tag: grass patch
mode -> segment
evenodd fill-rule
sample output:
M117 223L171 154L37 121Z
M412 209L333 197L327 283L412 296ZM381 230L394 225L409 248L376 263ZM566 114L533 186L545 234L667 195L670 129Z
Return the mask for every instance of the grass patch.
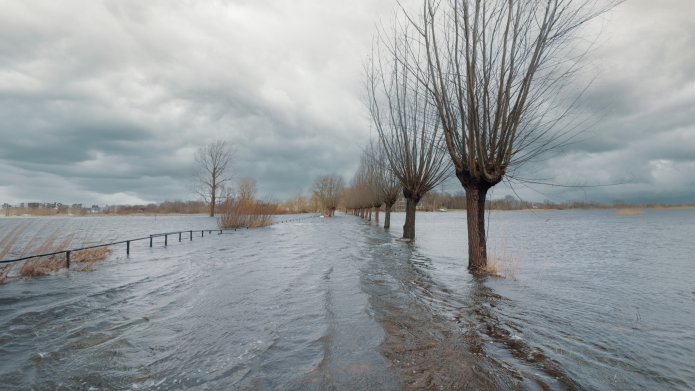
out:
M614 213L618 216L629 216L640 215L644 212L640 209L619 209Z
M499 256L494 253L489 253L488 258L487 265L485 269L486 273L493 276L502 278L515 280L517 276L520 261L518 257Z
M512 248L507 241L506 227L502 226L497 237L496 234L496 240L489 242L491 245L488 251L487 264L484 270L488 275L512 280L516 280L521 261L525 257L526 249L520 249L515 245L514 251L510 250Z
M13 268L13 264L8 264L0 266L0 284L4 284L7 279L7 276L12 269Z
M71 252L71 270L75 264L75 271L86 272L93 271L94 265L98 262L105 260L112 252L111 248L107 247L98 247L95 248Z
M16 227L0 241L0 260L10 255L19 258L36 254L42 254L65 251L71 248L88 246L87 242L83 240L81 244L74 244L74 233L59 239L56 231L44 239L40 239L40 232L38 232L22 246L17 244L19 238L26 230L29 224L21 224ZM33 258L20 262L0 266L0 283L5 283L13 269L18 266L17 277L28 278L49 275L67 266L67 258L65 253L48 256ZM80 271L92 271L94 264L107 258L111 251L109 247L101 247L77 251L71 251L71 270Z

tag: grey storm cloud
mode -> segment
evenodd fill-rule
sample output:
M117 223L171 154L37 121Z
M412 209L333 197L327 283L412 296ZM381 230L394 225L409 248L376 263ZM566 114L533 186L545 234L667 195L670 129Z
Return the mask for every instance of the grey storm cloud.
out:
M576 111L589 120L573 142L551 155L522 169L519 176L537 181L572 187L556 187L512 182L513 187L524 198L560 201L567 200L690 203L695 202L695 50L695 26L690 21L695 13L695 3L685 0L670 0L658 3L644 0L629 0L588 26L598 34L577 82L590 85L576 106Z
M192 198L191 185L195 150L216 139L227 140L236 150L235 177L255 177L261 192L281 199L308 190L315 176L335 172L349 178L356 167L361 149L372 133L364 102L362 67L369 52L376 23L392 16L394 1L285 0L247 1L86 1L0 0L0 202L50 201L96 203L135 203ZM515 191L527 198L694 201L695 175L695 28L689 18L695 14L695 5L689 0L648 1L630 0L593 23L588 34L598 36L578 84L592 82L576 109L594 120L578 139L559 153L528 165L519 175L562 184L621 184L616 186L570 190L515 184ZM446 185L446 191L459 191L455 183Z

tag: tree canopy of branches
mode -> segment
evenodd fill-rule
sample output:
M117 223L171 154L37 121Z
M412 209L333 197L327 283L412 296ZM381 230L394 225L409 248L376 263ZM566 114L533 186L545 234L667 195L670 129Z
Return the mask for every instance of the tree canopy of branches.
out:
M411 240L415 239L415 215L418 202L428 192L444 180L449 167L443 142L440 120L436 112L436 106L427 90L429 81L426 73L414 74L411 69L417 69L419 63L426 61L425 50L413 40L415 36L405 24L400 24L391 35L382 34L378 41L373 55L367 67L367 85L370 115L378 134L384 156L390 171L400 182L406 202L406 217L403 229L403 238Z
M385 208L384 229L390 229L390 216L393 205L395 204L402 189L399 181L390 170L388 162L383 152L383 148L380 142L370 141L362 154L358 168L351 181L350 188L346 190L344 198L346 207L352 210L356 214L371 221L372 209L375 213L375 221L379 225L379 211L382 204Z
M399 180L391 170L389 163L384 151L383 146L380 142L370 142L365 152L367 157L368 171L373 179L371 180L376 191L379 205L375 205L378 207L382 204L385 206L384 229L390 229L390 224L391 210L403 188ZM377 223L378 221L378 208L377 210Z
M199 148L195 156L196 167L195 178L195 190L198 195L202 197L205 202L209 204L209 216L214 218L216 205L221 199L227 183L231 178L231 173L233 158L233 151L225 141L218 140Z
M344 182L343 178L336 174L331 174L317 177L314 182L312 188L313 194L320 204L325 214L329 216L333 216L338 206L344 189Z
M484 213L486 196L489 189L499 183L511 169L556 147L567 140L567 130L559 127L569 108L558 103L558 97L577 67L576 55L572 55L570 41L573 33L586 22L615 4L609 0L602 9L598 0L423 0L421 12L418 16L406 13L409 24L397 26L402 35L414 30L416 34L409 42L409 50L395 51L395 56L406 72L426 85L442 127L447 149L457 176L466 193L469 263L471 269L485 268L487 260ZM409 52L425 52L425 58L413 63Z

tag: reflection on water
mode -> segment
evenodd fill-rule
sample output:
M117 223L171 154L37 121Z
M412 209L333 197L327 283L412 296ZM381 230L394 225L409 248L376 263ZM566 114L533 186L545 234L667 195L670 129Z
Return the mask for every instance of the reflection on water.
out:
M695 266L692 261L695 211L668 211L618 217L607 211L575 212L509 212L492 214L490 238L504 238L504 253L520 258L516 279L474 278L466 269L465 213L435 213L418 215L418 241L411 245L398 241L398 230L389 233L351 216L308 220L198 239L149 248L146 242L133 247L129 259L118 249L92 273L61 272L51 276L0 285L0 383L3 389L497 389L689 389L695 387L695 337L691 327L695 322ZM163 231L212 227L215 221L201 217L134 217L101 219L33 219L35 232L53 224L67 231L99 232L100 238L121 239ZM1 236L23 219L0 219ZM403 215L394 215L393 227L401 225ZM490 248L500 251L494 240Z

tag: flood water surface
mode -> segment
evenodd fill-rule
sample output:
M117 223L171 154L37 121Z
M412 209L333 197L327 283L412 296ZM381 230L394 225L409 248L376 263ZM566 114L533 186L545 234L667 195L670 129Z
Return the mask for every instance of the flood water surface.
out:
M695 260L695 210L648 210L640 216L617 216L611 211L504 212L490 214L490 256L498 259L506 278L474 277L467 271L465 214L458 212L418 214L416 244L398 241L403 215L395 214L391 233L355 217L342 215L331 219L314 218L179 242L133 244L129 258L121 247L91 272L60 271L54 275L25 280L14 278L0 287L0 383L3 389L291 389L598 389L692 389L695 385ZM114 241L163 231L214 228L214 220L201 217L157 217L91 219L0 219L0 236L31 220L29 231L54 224L72 231L88 230Z

